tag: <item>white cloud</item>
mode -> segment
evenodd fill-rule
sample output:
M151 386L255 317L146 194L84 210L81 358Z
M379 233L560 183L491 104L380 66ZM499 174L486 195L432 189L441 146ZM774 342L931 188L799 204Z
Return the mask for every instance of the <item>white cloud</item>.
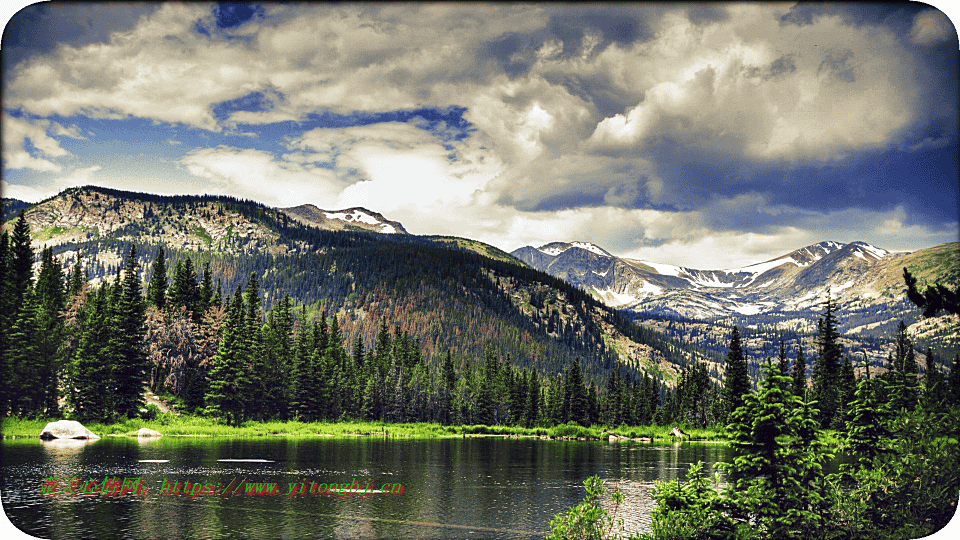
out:
M250 149L240 149L221 146L216 148L194 150L185 156L182 163L192 175L209 179L210 183L206 192L258 200L272 206L285 207L309 203L322 207L335 201L341 181L327 169L306 167L294 162L276 159L271 153Z
M915 43L921 45L929 45L950 40L956 41L957 37L957 32L948 17L940 11L934 10L928 10L920 12L916 16L910 34L910 39Z
M95 184L97 179L95 173L100 170L100 166L95 165L74 170L68 174L40 187L17 184L13 184L3 181L3 196L31 202L36 202L55 195L67 188L86 185Z
M741 154L750 160L829 161L843 157L851 151L888 146L920 111L909 53L890 30L878 27L844 25L839 17L821 17L811 24L800 26L778 24L782 6L749 4L730 7L731 18L700 29L681 16L664 17L658 40L640 49L647 54L635 57L634 69L648 71L644 96L634 107L599 122L589 141L590 148L611 151L636 150L666 139L689 147L699 153Z
M70 155L67 151L60 147L59 142L47 134L47 128L52 125L63 128L57 124L45 120L31 121L25 118L15 118L4 112L3 117L3 155L4 167L10 169L30 169L39 171L60 172L61 166L53 162L48 158L58 158ZM38 157L31 155L27 148L27 141L37 150Z

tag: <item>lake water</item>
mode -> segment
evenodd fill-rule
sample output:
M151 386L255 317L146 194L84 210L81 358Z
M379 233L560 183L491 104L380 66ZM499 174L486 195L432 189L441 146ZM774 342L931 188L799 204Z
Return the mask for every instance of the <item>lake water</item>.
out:
M543 538L554 515L579 502L584 497L583 479L595 474L624 490L627 499L619 511L629 531L649 528L650 491L655 481L683 478L690 464L701 460L711 476L718 461L731 459L727 445L688 443L675 445L487 438L421 440L372 438L218 438L165 437L147 441L110 437L95 441L3 440L0 482L4 512L19 529L39 538L178 538ZM402 484L402 494L331 495L319 493L333 484L355 484L359 490L398 491ZM276 495L245 494L252 484L277 484ZM183 495L187 483L200 484L212 494ZM77 495L63 492L75 477ZM180 483L180 494L161 494L166 483L170 492ZM118 495L126 478L130 492ZM85 486L96 495L82 495Z

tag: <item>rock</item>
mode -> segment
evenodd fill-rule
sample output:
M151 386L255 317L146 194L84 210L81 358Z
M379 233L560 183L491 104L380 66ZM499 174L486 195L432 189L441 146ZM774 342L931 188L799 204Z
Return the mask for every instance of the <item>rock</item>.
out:
M61 421L51 422L47 424L40 434L40 438L45 440L54 439L100 439L100 437L76 421L68 420L59 420Z
M154 430L145 427L141 428L137 431L135 436L139 438L144 437L158 437L162 436L160 433Z

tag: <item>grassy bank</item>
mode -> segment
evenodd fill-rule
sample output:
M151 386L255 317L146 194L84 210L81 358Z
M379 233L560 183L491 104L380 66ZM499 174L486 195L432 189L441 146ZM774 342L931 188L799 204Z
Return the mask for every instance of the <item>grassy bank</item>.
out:
M146 420L137 418L115 423L84 423L86 427L101 437L109 435L131 435L141 428L149 428L167 436L367 436L416 438L448 438L470 436L499 436L564 438L569 439L605 440L611 433L623 437L670 441L670 426L644 426L609 428L602 426L582 427L573 423L547 428L538 427L469 425L459 426L444 426L434 423L417 423L399 424L363 422L304 422L292 421L246 422L236 427L224 425L206 417L168 414L160 414L156 419ZM37 438L46 424L57 419L24 419L10 417L2 419L2 433L4 438ZM696 440L722 441L727 439L726 432L714 429L687 429L688 433Z

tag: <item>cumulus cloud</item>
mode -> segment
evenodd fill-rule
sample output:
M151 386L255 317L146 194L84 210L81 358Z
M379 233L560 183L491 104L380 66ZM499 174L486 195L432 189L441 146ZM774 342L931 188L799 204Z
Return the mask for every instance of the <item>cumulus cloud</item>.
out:
M2 188L3 196L30 202L36 202L55 195L67 188L97 183L98 179L96 173L101 170L100 166L95 165L87 167L75 169L65 176L59 177L41 186L30 186L19 184L13 184L3 181Z
M192 175L208 179L209 183L206 193L221 194L258 200L270 205L281 207L295 206L309 202L322 206L335 200L341 180L327 169L303 166L288 160L279 160L271 153L258 150L220 147L190 151L181 161Z
M919 13L915 16L912 28L911 27L910 38L914 43L921 45L930 45L951 40L957 41L957 32L946 15L939 11L935 10L927 10Z
M60 125L44 120L34 121L24 118L17 118L5 113L3 117L3 160L5 168L14 169L30 169L39 171L60 172L61 165L49 160L53 158L59 158L70 155L69 151L64 150L56 139L48 135L48 127L64 129ZM35 152L28 151L31 146Z
M951 25L937 10L922 10L902 29L876 19L848 17L856 5L819 9L772 4L574 6L475 4L267 4L259 17L229 28L218 28L210 4L164 3L122 30L90 40L71 40L20 61L5 76L4 106L25 112L19 119L4 115L3 146L5 168L57 173L71 155L59 144L96 139L74 117L123 119L133 117L220 136L211 146L189 150L190 133L164 134L184 171L205 182L207 192L232 194L283 207L308 202L328 208L362 205L402 221L413 232L470 235L509 249L524 244L576 238L595 241L610 249L687 260L696 249L713 250L734 265L754 261L778 242L818 242L816 219L826 220L837 231L851 192L883 191L882 181L868 176L833 190L848 164L892 149L917 154L956 147L956 111L942 105L945 77L930 64L926 48L956 37ZM459 107L474 130L465 137L444 136L414 120L315 129L304 125L325 114L347 119L376 113ZM902 223L901 230L929 239L941 234L937 224L918 225L886 216L891 204L864 196L866 223ZM882 240L893 235L879 225L870 229ZM944 95L956 99L955 80ZM257 144L237 141L242 133Z

